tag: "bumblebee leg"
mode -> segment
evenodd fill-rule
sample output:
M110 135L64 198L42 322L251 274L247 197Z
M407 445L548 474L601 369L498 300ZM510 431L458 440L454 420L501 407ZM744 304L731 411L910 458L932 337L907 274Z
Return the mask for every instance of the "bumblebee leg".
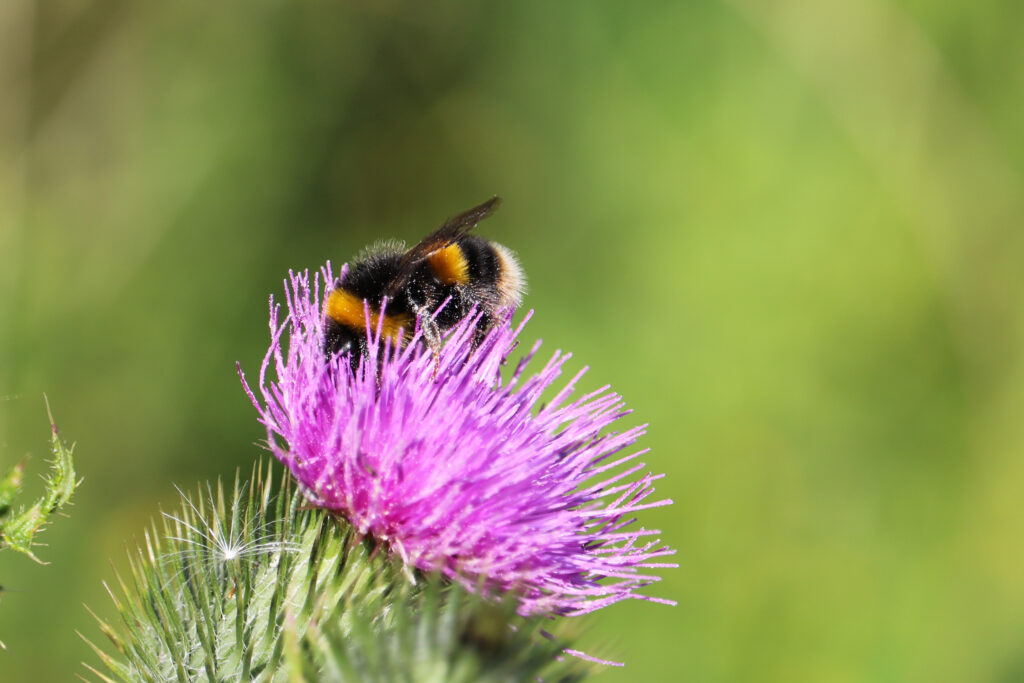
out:
M431 348L436 350L440 348L441 344L441 334L440 329L436 322L423 307L418 307L414 310L420 323L420 329L424 340Z
M420 330L427 345L431 348L434 359L434 369L432 375L432 379L436 379L439 369L440 364L441 330L437 323L426 308L419 306L414 306L413 310L419 320L420 326Z
M494 319L491 315L483 314L478 321L473 336L473 345L474 349L480 345L491 329L494 324Z

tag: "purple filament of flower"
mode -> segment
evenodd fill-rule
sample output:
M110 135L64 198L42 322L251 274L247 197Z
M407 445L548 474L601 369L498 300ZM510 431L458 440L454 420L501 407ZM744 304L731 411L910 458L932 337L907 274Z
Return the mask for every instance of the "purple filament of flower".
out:
M416 340L397 350L381 339L380 331L368 330L369 350L354 373L346 357L325 357L322 301L335 279L328 263L319 274L291 273L286 285L286 318L271 299L271 345L261 368L257 396L242 377L243 383L267 430L270 449L298 480L313 503L346 518L358 531L386 542L407 564L426 571L439 571L473 589L482 578L486 585L520 592L522 613L583 614L627 598L671 602L639 595L636 591L660 578L649 570L677 565L657 561L675 552L655 538L660 532L635 526L635 512L672 503L668 500L650 501L658 475L643 472L642 451L622 454L645 431L642 425L617 434L607 429L627 413L619 396L603 388L573 400L574 387L586 369L578 373L546 404L540 398L557 379L570 355L556 352L538 373L527 376L526 367L539 349L539 342L520 360L507 382L499 374L526 323L500 322L474 347L475 315L451 329L438 356Z

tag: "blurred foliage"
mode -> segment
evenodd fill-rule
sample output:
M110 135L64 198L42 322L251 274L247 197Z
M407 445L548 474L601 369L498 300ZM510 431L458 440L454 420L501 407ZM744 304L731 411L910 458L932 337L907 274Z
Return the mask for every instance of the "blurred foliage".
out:
M0 5L0 445L0 461L15 462L32 449L42 424L34 397L46 390L79 444L75 463L91 484L77 493L75 515L48 531L47 568L0 555L0 574L13 588L0 613L9 648L0 666L29 680L67 680L92 653L72 634L91 623L82 601L101 609L108 558L123 567L123 546L175 491L253 462L262 433L234 376L233 361L255 367L267 343L266 300L288 269L341 261L379 237L415 240L447 216L497 193L506 203L480 230L519 251L531 282L526 304L538 312L526 331L591 366L590 387L610 383L650 426L650 466L668 474L658 489L677 504L645 516L679 552L681 566L656 587L679 608L619 604L596 615L580 649L628 664L604 680L851 681L1011 680L1024 658L1024 367L1024 180L1024 4L1009 0L957 4L937 0L653 2L483 3L329 0L132 3L121 0L8 0Z

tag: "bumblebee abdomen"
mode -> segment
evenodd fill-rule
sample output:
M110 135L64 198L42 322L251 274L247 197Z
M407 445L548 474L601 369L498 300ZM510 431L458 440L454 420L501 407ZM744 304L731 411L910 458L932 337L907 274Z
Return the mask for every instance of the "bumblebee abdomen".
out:
M457 243L462 251L468 264L469 278L475 283L485 286L492 286L496 283L498 275L497 255L493 244L483 238L473 235L463 236Z
M518 306L521 301L525 280L517 260L510 250L499 244L474 235L467 235L431 255L426 263L432 274L442 285L472 290L472 298L479 299L476 303L484 304L487 309Z
M455 242L435 252L428 257L427 263L432 275L444 285L462 285L470 281L470 267L463 249L459 243Z
M522 297L525 292L526 282L522 268L513 252L499 243L492 243L497 263L497 274L495 282L495 287L499 295L498 307L503 308L517 308L522 302Z
M410 339L418 320L422 323L423 341L435 347L441 344L441 333L455 325L474 309L478 311L477 336L481 338L498 317L499 312L513 309L521 303L525 280L515 255L503 245L466 233L498 205L497 197L452 218L409 250L394 242L380 244L363 253L329 293L324 306L325 351L330 354L349 350L353 369L366 350L367 330L373 335L379 329L382 336L399 347Z
M436 316L436 323L442 330L455 324L475 308L484 316L480 326L488 327L499 309L514 308L521 302L523 274L511 252L500 245L474 235L466 235L435 251L426 258L418 270L416 285L411 292L411 300L433 311L443 303L448 301Z

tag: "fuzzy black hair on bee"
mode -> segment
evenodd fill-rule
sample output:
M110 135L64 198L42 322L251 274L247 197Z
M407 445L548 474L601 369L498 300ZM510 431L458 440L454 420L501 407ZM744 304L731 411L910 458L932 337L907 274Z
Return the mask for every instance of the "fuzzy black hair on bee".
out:
M349 352L353 370L367 350L367 327L400 346L410 339L418 321L424 342L438 350L444 332L454 326L475 308L479 315L477 339L481 338L499 316L519 306L525 287L525 276L514 254L504 246L469 233L483 219L489 216L501 202L495 197L451 218L410 249L405 250L400 243L385 242L363 251L351 264L347 272L337 280L325 303L325 351L328 355Z

